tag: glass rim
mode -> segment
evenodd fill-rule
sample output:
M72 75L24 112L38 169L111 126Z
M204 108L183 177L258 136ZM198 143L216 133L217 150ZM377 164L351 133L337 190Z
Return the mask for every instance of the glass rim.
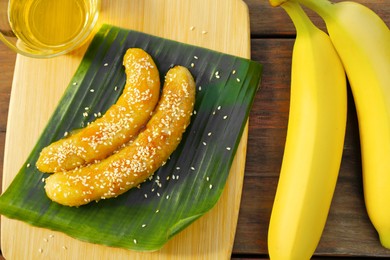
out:
M19 48L12 42L7 38L13 37L17 42L18 38L11 29L12 35L8 35L3 32L5 31L0 30L0 42L4 43L8 47L18 54L28 57L33 58L39 58L43 59L47 58L51 58L66 54L80 47L92 36L98 21L100 10L100 0L96 0L97 7L96 11L93 16L93 19L89 22L85 24L85 28L75 37L68 42L72 43L65 49L58 51L54 50L50 51L46 51L40 52L37 49L36 52L30 52L23 50Z

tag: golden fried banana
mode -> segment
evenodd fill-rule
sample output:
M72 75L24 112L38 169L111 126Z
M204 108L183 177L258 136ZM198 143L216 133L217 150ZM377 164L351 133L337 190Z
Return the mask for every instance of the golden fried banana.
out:
M116 153L98 163L93 164L70 171L55 173L47 178L45 188L47 196L52 200L58 203L69 206L78 206L102 199L115 197L138 185L152 175L169 157L177 147L187 126L189 125L195 100L195 82L189 71L185 67L177 66L167 72L161 98L153 115L146 126L133 142Z
M125 87L123 92L115 104L110 107L104 115L93 122L85 128L70 136L53 143L42 150L36 165L40 171L49 173L53 172L70 170L89 163L106 158L122 145L134 138L145 125L150 118L159 98L160 88L160 81L158 69L150 55L141 49L135 48L127 49L123 62L127 78Z

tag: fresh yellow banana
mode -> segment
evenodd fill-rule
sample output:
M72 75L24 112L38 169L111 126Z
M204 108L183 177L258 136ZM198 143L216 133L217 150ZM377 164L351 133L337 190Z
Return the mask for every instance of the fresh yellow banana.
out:
M334 4L326 0L296 0L317 12L325 21L331 39L344 65L352 90L357 111L360 135L362 159L363 181L365 202L369 217L379 234L380 240L384 247L390 248L390 32L388 27L382 19L370 9L360 4L353 2L341 2Z
M269 227L268 240L268 248L271 259L295 259L299 260L310 259L316 249L326 222L340 167L344 142L347 113L347 88L345 71L328 35L316 27L309 19L298 3L288 1L281 5L291 17L297 30L297 35L293 50L291 78L291 90L289 119L283 160ZM271 4L278 5L277 1L270 0Z

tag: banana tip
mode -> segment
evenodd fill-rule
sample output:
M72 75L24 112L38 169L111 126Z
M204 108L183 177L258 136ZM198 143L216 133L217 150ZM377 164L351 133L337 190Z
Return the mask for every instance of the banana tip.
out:
M380 242L383 247L387 249L390 249L390 237L387 233L387 235L382 235L384 234L380 235Z

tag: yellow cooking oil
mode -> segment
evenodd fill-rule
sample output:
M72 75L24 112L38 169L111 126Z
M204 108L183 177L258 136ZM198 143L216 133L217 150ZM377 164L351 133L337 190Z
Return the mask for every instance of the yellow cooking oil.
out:
M10 0L8 14L11 26L15 34L27 48L37 50L46 50L51 49L57 52L69 48L77 39L82 34L83 30L87 30L96 10L95 1L83 0Z

